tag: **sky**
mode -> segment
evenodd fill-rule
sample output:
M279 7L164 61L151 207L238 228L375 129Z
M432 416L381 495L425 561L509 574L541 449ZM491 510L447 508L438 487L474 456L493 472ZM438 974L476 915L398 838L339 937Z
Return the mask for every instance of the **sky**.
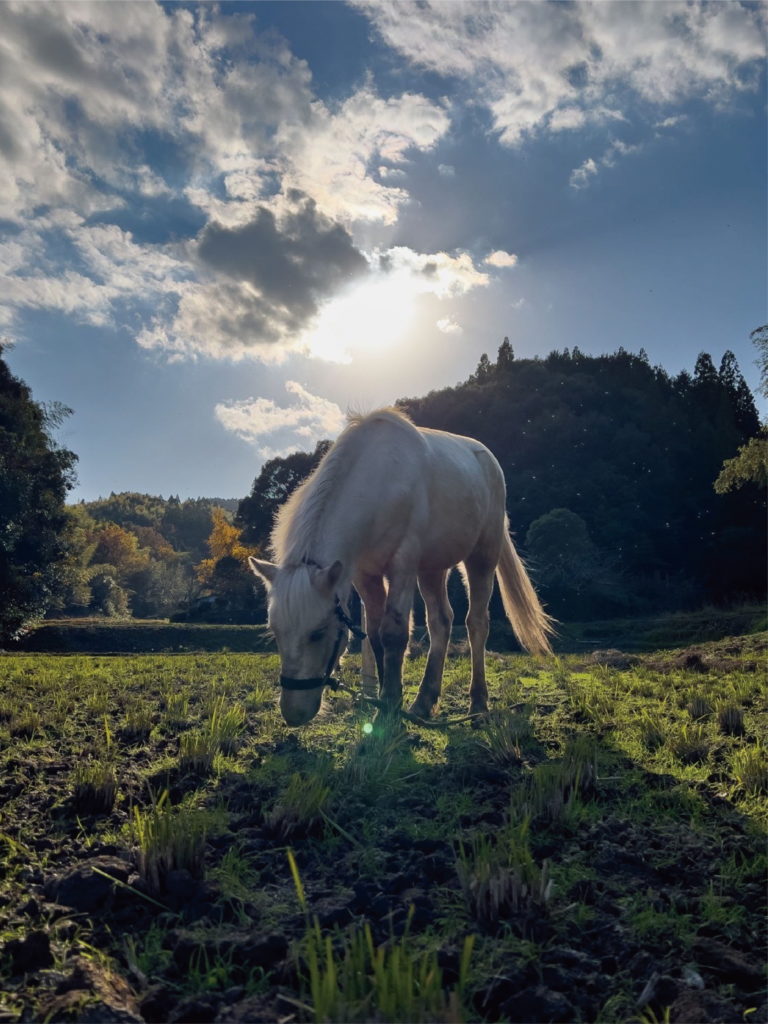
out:
M41 402L61 402L73 410L56 437L79 455L76 501L127 490L184 497L243 497L266 459L313 446L343 429L347 411L365 411L462 381L508 336L519 359L576 345L587 354L641 350L672 373L692 369L699 352L734 351L753 390L758 380L749 332L766 321L766 5L734 2L391 2L324 0L207 4L6 1L0 4L0 332L9 365Z

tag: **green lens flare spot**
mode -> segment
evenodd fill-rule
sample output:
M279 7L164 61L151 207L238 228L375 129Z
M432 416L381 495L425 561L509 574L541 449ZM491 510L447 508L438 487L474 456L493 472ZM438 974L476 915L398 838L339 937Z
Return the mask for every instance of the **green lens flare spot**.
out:
M367 735L371 734L373 731L373 724L369 722L365 722L362 727L362 731Z

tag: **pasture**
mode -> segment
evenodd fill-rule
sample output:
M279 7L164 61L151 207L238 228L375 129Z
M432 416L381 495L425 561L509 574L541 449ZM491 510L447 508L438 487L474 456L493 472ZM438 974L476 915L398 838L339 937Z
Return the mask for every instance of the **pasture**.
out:
M764 670L768 633L643 654L568 655L540 661L521 655L488 655L491 718L480 729L463 724L378 735L369 710L348 693L329 694L319 718L303 730L287 729L276 709L277 655L232 652L116 655L26 653L0 657L0 1021L591 1021L765 1021L765 826L768 819L768 745ZM449 654L439 721L465 714L470 660L461 647ZM405 663L406 702L412 699L424 665L418 653ZM339 677L354 688L359 657L348 656Z

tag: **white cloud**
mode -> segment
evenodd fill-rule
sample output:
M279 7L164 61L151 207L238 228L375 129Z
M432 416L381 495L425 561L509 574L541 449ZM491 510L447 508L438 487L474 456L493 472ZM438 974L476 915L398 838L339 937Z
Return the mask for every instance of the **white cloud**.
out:
M379 177L385 180L402 181L407 179L407 173L400 168L389 167L381 165L378 170Z
M436 326L442 333L451 334L458 334L463 333L463 327L451 317L446 317L437 321Z
M599 167L610 168L615 166L619 158L634 154L640 151L642 147L636 144L629 144L615 138L598 159L587 158L582 165L571 172L569 181L570 187L579 190L587 188L599 172Z
M348 234L351 222L394 224L408 196L403 167L417 151L430 149L449 129L445 108L413 92L382 98L369 83L335 105L325 104L313 95L310 69L273 33L261 36L255 16L202 5L193 10L150 4L0 3L0 215L22 228L16 240L0 247L0 320L12 327L23 309L51 308L94 324L126 324L129 305L139 344L178 359L201 355L238 360L247 356L277 363L301 346L304 328L336 292L365 269L365 260ZM197 239L165 245L145 243L112 223L86 225L89 215L123 209L133 215L154 200L187 199L209 218ZM74 247L79 263L55 255L52 242L63 238ZM155 163L157 151L168 153L168 161Z
M572 188L579 190L587 187L591 178L595 176L598 172L597 164L593 158L587 158L582 165L571 172L569 183Z
M288 380L285 385L286 391L296 399L288 406L282 406L270 399L260 398L220 403L215 406L215 414L220 423L229 431L255 447L263 458L282 456L298 449L311 450L319 440L335 437L344 427L346 418L339 407L333 402L311 393L299 383Z
M624 115L614 104L631 102L629 93L653 103L681 102L695 96L712 101L756 84L759 62L765 59L765 6L755 4L688 2L593 3L559 4L481 0L468 4L424 0L418 5L392 0L354 0L359 10L371 20L385 41L414 63L472 84L473 98L491 110L495 131L504 144L517 145L527 134L547 128L557 131L578 127L587 120L611 120Z
M509 268L515 266L518 261L518 257L514 254L509 253L503 250L495 250L485 257L483 262L488 265L498 268Z
M440 163L438 166L438 173L443 177L454 178L456 173L454 166Z
M666 129L673 128L686 121L686 115L673 115L668 117L667 117L662 120L655 123L654 127L658 129Z
M463 251L453 256L444 252L439 252L430 254L418 253L408 247L397 246L378 254L380 267L388 272L402 273L407 272L416 291L420 293L430 293L440 298L445 298L462 295L474 288L488 285L489 277L475 267L471 256Z
M312 195L329 215L344 221L363 221L395 224L400 206L409 198L406 190L376 181L367 171L373 161L396 165L405 162L410 150L429 150L449 129L449 117L444 109L422 96L406 93L399 97L381 98L369 87L364 87L334 110L315 102L307 122L293 121L282 126L276 137L285 167L283 181L285 187L296 187ZM387 169L386 180L398 180L397 166Z

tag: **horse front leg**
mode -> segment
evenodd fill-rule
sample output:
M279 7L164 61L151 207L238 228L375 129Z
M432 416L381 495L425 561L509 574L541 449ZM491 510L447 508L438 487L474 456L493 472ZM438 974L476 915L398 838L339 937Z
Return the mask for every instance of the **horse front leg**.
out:
M355 579L354 584L363 603L365 614L365 630L368 638L363 641L363 687L365 693L367 681L366 677L371 671L366 644L372 654L378 679L378 690L382 687L384 676L384 650L381 638L381 626L385 611L386 591L382 576L361 575Z
M425 603L430 645L426 666L417 696L410 708L410 712L422 718L429 718L434 710L440 698L444 667L453 619L453 612L447 594L448 570L427 573L420 573L418 577L418 585Z
M380 697L388 713L399 712L402 706L402 668L410 631L410 616L416 579L414 573L400 575L393 574L390 578L383 619L380 630L380 637L383 649L383 670Z

